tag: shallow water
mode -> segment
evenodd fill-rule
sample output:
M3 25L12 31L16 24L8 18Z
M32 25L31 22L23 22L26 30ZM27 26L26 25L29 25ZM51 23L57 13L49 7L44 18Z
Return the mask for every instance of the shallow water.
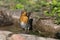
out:
M0 26L0 30L4 30L11 31L16 33L20 33L21 28L19 27L17 23L9 26Z

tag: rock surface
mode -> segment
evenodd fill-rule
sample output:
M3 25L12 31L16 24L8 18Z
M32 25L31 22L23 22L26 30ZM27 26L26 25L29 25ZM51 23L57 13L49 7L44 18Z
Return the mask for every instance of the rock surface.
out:
M0 31L0 40L58 40L59 39L47 38L43 37L39 37L34 35L22 34L14 34L10 36L12 37L8 37L10 33L11 34L13 32L5 31ZM12 38L13 38L14 39L12 39ZM16 38L17 39L15 39L15 38ZM23 39L23 38L24 38L25 39Z
M10 25L14 23L12 23L12 18L10 16L9 17L5 11L0 10L0 26Z
M46 37L55 37L55 35L58 31L59 29L60 31L60 25L54 24L52 19L41 19L37 21L37 24L35 24L34 29L40 31L39 32L39 33ZM37 29L35 29L35 28L36 28Z
M44 37L38 37L34 35L27 35L27 34L13 34L10 38L10 40L13 40L15 38L15 40L17 39L16 36L19 37L18 40L20 40L21 36L23 39L22 40L58 40L58 39L53 39L53 38L44 38ZM14 37L15 36L15 37ZM20 37L19 37L20 36Z
M5 31L0 31L0 40L7 40L7 36L11 33L13 32Z

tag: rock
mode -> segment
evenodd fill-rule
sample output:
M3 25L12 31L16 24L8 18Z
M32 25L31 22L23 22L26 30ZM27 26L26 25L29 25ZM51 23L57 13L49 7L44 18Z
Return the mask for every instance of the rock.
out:
M7 36L11 33L13 32L5 31L0 31L0 40L7 40Z
M54 24L52 19L39 19L34 26L33 26L35 30L39 30L38 31L42 36L49 37L55 37L55 35L58 31L59 30L60 30L60 29L57 29L60 27L60 26L55 24Z
M11 17L7 15L7 13L3 10L1 10L0 13L0 26L11 25L13 24L12 19Z
M22 36L18 34L14 34L7 40L24 40L26 39Z
M57 40L59 39L50 38L40 37L33 35L21 34L13 34L10 38L9 40Z
M9 32L9 31L0 31L0 40L58 40L58 39L54 39L54 38L45 38L45 37L39 37L34 35L28 35L28 34L14 34L12 32ZM10 34L12 34L11 36ZM9 36L10 35L10 36Z

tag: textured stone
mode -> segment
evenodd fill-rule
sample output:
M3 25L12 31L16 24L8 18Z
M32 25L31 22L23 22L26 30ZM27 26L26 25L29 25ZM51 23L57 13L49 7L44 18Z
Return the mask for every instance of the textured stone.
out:
M15 39L16 40L17 40L15 37L16 37L17 36L18 37L20 36L20 38L19 38L18 39L19 40L22 36L22 38L26 38L23 40L57 40L59 39L50 38L40 37L33 35L22 34L13 34L10 38L10 40L14 39L15 38ZM14 38L13 36L15 35L15 36Z
M9 34L13 32L5 31L0 31L0 40L7 40L8 33Z
M0 40L59 40L57 39L51 38L39 37L34 35L22 34L14 34L10 36L12 37L8 37L10 33L11 34L13 32L5 31L0 31Z

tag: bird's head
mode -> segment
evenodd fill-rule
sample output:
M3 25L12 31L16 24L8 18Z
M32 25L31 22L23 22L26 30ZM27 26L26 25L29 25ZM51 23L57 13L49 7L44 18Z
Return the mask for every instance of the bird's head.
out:
M21 15L26 16L27 14L27 12L25 11L21 13L23 14Z

